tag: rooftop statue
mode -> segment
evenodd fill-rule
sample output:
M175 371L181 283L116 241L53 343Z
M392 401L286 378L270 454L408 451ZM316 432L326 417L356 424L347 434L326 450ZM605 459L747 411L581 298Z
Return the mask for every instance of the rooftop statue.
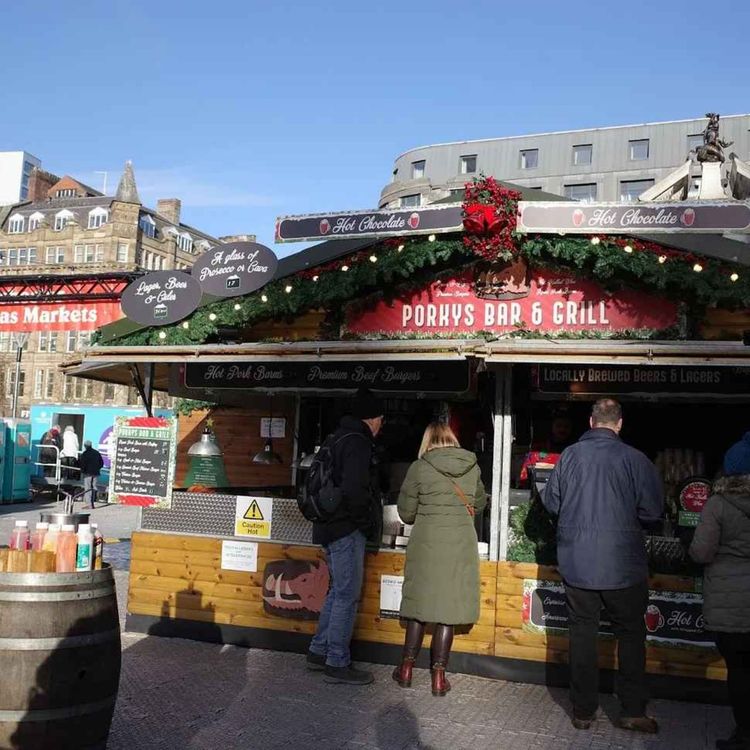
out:
M719 123L720 115L715 113L707 113L708 123L702 135L703 135L704 144L696 149L696 157L698 162L717 162L722 163L726 160L722 149L732 145L734 141L726 142L719 137Z

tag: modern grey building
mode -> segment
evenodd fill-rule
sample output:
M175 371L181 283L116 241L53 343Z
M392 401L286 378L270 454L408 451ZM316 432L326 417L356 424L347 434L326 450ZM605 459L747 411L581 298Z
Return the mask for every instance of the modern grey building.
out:
M691 150L702 143L702 136L707 120L702 117L697 119L549 133L429 145L409 150L396 159L392 181L382 189L379 206L392 208L421 205L448 197L454 190L458 200L465 183L481 173L506 181L579 200L615 201L632 200L686 161ZM725 150L727 155L734 151L742 160L750 160L750 114L721 117L721 134L722 139L735 142ZM697 194L700 176L693 179L691 191Z

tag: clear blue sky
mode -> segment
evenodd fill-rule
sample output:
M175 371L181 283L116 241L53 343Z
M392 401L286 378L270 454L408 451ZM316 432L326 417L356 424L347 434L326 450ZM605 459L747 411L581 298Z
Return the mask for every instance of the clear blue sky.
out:
M499 0L448 3L443 0L290 2L283 0L173 0L43 1L3 3L0 42L4 63L0 150L25 149L38 156L51 171L76 175L101 186L96 170L107 170L111 186L126 159L133 159L143 201L153 205L157 197L182 197L184 221L214 234L250 232L271 245L276 215L375 206L398 153L421 144L533 132L695 117L710 111L731 114L750 112L750 1L730 0L717 4L686 0L572 1L507 2ZM295 245L275 246L281 255L297 249Z

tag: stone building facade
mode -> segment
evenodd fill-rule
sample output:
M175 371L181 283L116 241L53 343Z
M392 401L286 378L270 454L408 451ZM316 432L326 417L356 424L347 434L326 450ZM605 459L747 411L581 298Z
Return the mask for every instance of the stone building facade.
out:
M179 199L159 200L155 210L141 204L131 164L127 163L115 196L106 196L69 176L60 178L40 170L31 175L29 201L0 208L0 416L10 416L14 387L18 334L29 334L23 347L18 416L24 416L32 403L73 403L115 405L138 404L136 390L63 376L57 367L65 358L87 346L95 329L122 316L119 301L121 292L133 278L150 270L189 270L198 255L218 244L219 240L181 222Z

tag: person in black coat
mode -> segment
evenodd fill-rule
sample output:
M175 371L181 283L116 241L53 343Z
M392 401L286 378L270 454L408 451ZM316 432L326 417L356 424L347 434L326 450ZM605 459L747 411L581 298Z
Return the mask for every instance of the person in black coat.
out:
M89 439L84 442L84 450L80 455L78 462L83 482L84 492L84 500L89 499L91 509L95 508L96 491L96 481L100 474L104 464L101 453L92 447L92 443Z
M598 706L598 678L597 641L601 608L606 609L618 640L619 683L618 691L622 709L619 727L653 734L659 730L656 721L645 715L645 614L648 602L648 570L643 525L660 520L663 512L663 487L656 467L643 453L625 444L618 436L622 426L622 411L619 403L611 399L601 399L594 404L589 429L576 444L564 451L546 486L542 504L558 519L557 532L558 567L564 582L569 616L571 695L573 706L573 725L580 729L588 729L594 720Z
M307 668L324 671L325 682L363 685L373 682L372 673L352 667L349 647L363 582L366 539L375 525L375 513L378 507L373 459L374 440L383 425L383 407L368 390L360 389L354 399L351 416L345 416L332 438L333 474L334 484L341 489L342 501L332 518L324 523L315 523L313 527L313 542L324 546L331 579L331 585L319 618L317 632L311 642L307 658Z

